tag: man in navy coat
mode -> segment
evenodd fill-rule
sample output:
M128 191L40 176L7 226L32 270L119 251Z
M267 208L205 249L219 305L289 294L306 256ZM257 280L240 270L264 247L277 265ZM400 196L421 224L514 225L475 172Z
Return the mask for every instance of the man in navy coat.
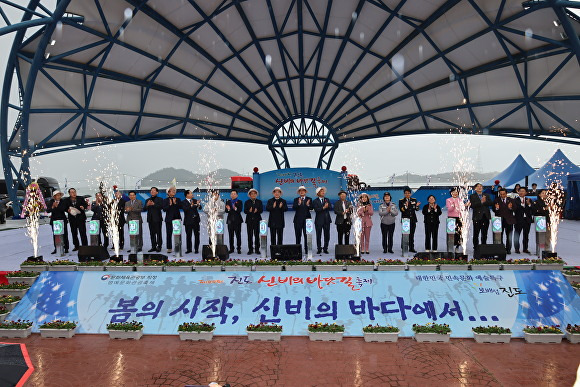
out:
M316 190L317 197L313 201L313 208L316 214L315 220L315 224L317 244L317 254L321 254L322 250L326 254L328 254L328 248L330 237L330 226L332 222L331 220L330 211L332 207L329 199L325 197L326 191L326 187L318 187ZM323 231L324 233L324 246L321 242Z
M243 210L243 205L242 201L238 199L238 194L236 190L232 190L230 194L231 199L226 202L225 208L225 212L228 213L226 223L228 227L229 241L229 252L230 254L234 252L234 235L237 240L237 253L241 255L241 229L243 221L241 214Z
M305 245L304 248L306 254L308 251L306 243L306 219L311 219L310 211L313 209L312 204L312 199L306 196L307 192L306 188L304 186L300 186L297 191L299 196L293 200L293 208L295 212L294 221L293 221L295 230L296 244L301 244L301 236L304 236Z

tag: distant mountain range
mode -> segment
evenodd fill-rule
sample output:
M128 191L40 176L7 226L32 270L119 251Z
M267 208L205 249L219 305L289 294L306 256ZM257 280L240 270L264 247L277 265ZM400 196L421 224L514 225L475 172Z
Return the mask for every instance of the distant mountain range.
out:
M140 184L141 188L146 188L152 186L156 186L166 188L170 186L173 179L176 179L178 189L189 188L194 188L198 187L202 188L206 187L206 183L208 175L204 174L197 174L184 169L178 169L169 167L161 169L146 176L142 179ZM213 177L213 186L230 186L230 176L243 176L243 174L227 169L218 169L210 173Z
M427 175L411 174L406 174L396 175L394 179L394 185L398 186L407 184L407 183L415 185L419 183L423 185L427 184ZM455 179L453 172L447 172L430 175L430 184L452 184ZM500 172L486 172L484 173L473 173L470 180L474 182L481 182L489 180ZM384 181L369 183L373 186L387 186L391 185L391 180L389 177L387 181ZM360 181L365 181L363 176Z

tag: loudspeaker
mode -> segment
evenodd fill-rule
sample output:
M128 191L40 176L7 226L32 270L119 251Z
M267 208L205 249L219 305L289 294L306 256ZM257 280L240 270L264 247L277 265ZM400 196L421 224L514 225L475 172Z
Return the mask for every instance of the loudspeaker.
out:
M544 250L543 252L542 250L542 259L553 258L558 258L558 254L554 252Z
M342 245L336 244L335 247L335 260L361 260L360 256L356 256L356 249L354 245Z
M506 247L502 244L481 244L476 247L474 251L474 259L488 259L501 260L506 261Z
M168 262L168 258L166 255L160 254L151 254L145 253L147 254L143 254L143 261L153 261L151 260L158 261ZM137 263L137 254L129 254L129 262Z
M104 260L109 259L109 253L104 246L79 246L78 254L78 258L79 262L84 262L92 260L97 260L101 261Z
M220 245L216 245L216 257L223 261L229 259L229 251L227 246L223 244L218 244ZM202 248L202 260L209 260L214 259L213 253L212 249L210 245L203 245Z
M272 260L284 261L297 260L302 260L302 246L299 244L290 244L286 245L270 245L270 255Z

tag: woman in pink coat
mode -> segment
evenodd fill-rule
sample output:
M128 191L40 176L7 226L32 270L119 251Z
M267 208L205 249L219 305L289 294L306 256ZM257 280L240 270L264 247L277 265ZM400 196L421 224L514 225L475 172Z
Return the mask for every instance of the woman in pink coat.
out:
M446 199L446 206L448 213L448 218L454 218L456 221L456 226L454 240L455 250L461 245L461 225L462 227L461 218L461 200L458 196L458 187L453 187L450 191L451 197Z
M373 214L373 208L369 197L367 193L362 193L359 197L359 203L357 211L358 216L361 218L361 222L362 228L361 232L360 249L361 254L369 254L369 249L370 237L371 229L373 224L371 218Z

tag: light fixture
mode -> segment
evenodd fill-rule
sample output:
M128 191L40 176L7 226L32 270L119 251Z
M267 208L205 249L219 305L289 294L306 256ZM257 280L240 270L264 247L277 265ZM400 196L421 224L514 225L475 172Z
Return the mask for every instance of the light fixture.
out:
M48 59L50 57L50 53L46 53L45 58L46 59Z
M566 33L562 32L561 31L560 35L562 39L568 39L568 37Z
M560 25L558 20L554 20L553 23L556 27L560 27L558 26Z
M50 44L52 46L54 46L56 42L55 40L52 40Z

